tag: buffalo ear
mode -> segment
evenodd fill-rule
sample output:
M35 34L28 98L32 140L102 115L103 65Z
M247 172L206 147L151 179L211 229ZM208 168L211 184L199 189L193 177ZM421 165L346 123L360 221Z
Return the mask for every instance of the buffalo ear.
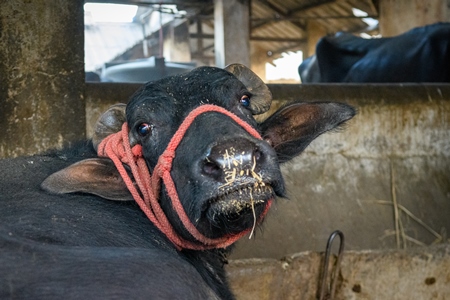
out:
M321 134L337 127L353 117L356 113L355 109L347 104L326 102L313 102L296 103L288 105L280 109L259 125L264 139L269 142L276 152L280 163L285 162L291 159L302 152L313 140Z
M241 64L231 64L227 66L224 69L231 73L244 84L247 89L252 95L250 106L250 109L253 115L258 115L263 113L269 110L271 105L272 99L272 94L267 86L255 73L245 66Z
M112 161L106 158L93 158L80 161L65 168L49 176L42 182L41 187L48 192L55 194L64 194L78 192L93 194L111 200L118 200L123 201L134 200L127 187Z

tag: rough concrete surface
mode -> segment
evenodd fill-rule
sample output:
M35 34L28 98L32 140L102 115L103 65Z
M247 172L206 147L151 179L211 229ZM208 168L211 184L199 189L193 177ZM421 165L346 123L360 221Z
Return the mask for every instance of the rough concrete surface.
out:
M450 291L450 244L396 251L392 250L350 251L344 253L336 289L335 300L363 299L372 300L449 299ZM274 299L293 300L312 300L318 297L323 256L316 252L304 252L289 256L281 260L269 259L244 259L231 261L227 267L229 279L233 290L239 300L270 300ZM330 264L330 271L334 265Z
M17 0L13 1L0 1L0 127L3 131L0 135L0 157L9 157L35 153L61 146L84 137L85 129L85 108L83 96L84 84L83 14L82 1L63 0L57 1L36 0L36 1Z

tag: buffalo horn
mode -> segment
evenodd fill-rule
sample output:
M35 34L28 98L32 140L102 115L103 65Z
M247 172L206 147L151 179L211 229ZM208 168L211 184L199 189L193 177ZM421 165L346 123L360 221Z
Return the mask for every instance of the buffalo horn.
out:
M245 85L248 90L252 95L250 107L252 114L256 115L261 114L269 110L271 104L272 98L272 94L267 86L255 73L245 66L241 64L231 64L225 67L225 71L226 70L234 75Z
M100 143L104 139L109 135L120 131L124 122L126 122L126 116L125 114L126 104L120 103L112 106L105 112L100 116L95 125L94 129L94 133L92 139L93 145L95 150L97 150Z

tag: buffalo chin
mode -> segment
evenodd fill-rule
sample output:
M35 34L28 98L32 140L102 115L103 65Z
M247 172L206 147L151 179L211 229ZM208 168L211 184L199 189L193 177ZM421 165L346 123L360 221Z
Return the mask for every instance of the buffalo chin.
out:
M268 200L273 199L274 197L274 192L272 187L268 185L252 185L228 191L215 198L208 201L209 204L206 210L206 217L216 232L221 231L222 234L233 234L238 233L253 227L255 223L258 223L261 215L265 210Z

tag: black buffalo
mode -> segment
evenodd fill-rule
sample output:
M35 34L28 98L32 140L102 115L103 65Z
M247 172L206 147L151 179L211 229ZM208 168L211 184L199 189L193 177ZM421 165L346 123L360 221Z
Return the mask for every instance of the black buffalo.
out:
M353 117L355 110L346 104L328 102L316 103L292 103L280 109L260 124L253 117L268 110L272 98L266 85L248 69L237 64L225 69L202 67L185 74L170 77L146 84L133 95L124 114L120 105L113 107L99 120L93 142L83 142L64 150L52 151L48 154L0 160L0 299L233 299L223 268L230 247L204 245L189 233L171 203L165 183L159 186L159 204L179 237L202 249L185 248L175 244L152 223L137 204L132 198L111 159L96 156L95 150L108 134L119 130L125 119L129 128L129 143L141 149L147 166L152 173L158 160L181 123L190 112L204 104L212 104L231 112L250 127L245 128L229 116L215 111L202 113L192 121L174 154L171 175L183 208L190 220L203 235L211 239L219 239L249 231L259 222L272 198L285 196L285 189L279 166L299 154L317 136L336 127ZM256 130L262 135L261 139L251 131Z
M316 54L306 59L298 68L299 74L303 83L335 82L353 82L360 83L367 82L378 83L401 82L450 82L450 23L436 23L436 24L415 28L401 35L395 37L374 39L366 39L347 33L340 32L335 35L321 38L316 46Z

